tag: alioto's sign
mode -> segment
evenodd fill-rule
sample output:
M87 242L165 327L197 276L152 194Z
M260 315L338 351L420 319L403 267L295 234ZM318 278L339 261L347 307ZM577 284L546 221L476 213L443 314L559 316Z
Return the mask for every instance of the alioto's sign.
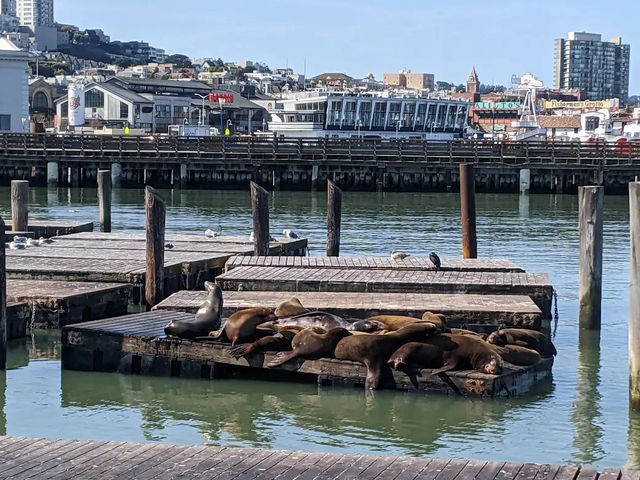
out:
M505 109L514 110L519 109L522 105L518 102L478 102L474 104L474 108L478 110L507 110Z

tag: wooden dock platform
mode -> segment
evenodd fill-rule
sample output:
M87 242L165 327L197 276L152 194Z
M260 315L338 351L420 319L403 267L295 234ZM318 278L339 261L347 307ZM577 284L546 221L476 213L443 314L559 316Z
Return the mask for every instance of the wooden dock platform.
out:
M640 471L612 469L601 472L589 467L542 464L493 462L428 458L321 453L214 446L182 446L159 444L139 444L123 442L84 441L33 439L14 437L0 437L0 478L20 480L32 479L139 478L160 480L197 478L203 480L218 478L269 480L317 479L366 480L525 480L640 480Z
M83 323L64 327L62 334L62 365L65 369L194 378L218 378L241 373L243 377L268 378L317 382L321 386L363 386L367 371L361 363L331 359L310 360L299 358L274 368L265 368L266 363L276 358L274 352L257 353L236 360L229 352L230 348L228 344L214 342L201 342L167 338L162 329L172 320L194 318L192 313L159 311ZM553 359L544 359L535 366L506 368L500 376L488 375L473 371L454 371L439 375L431 375L431 370L422 369L417 378L419 388L413 386L408 376L402 372L387 370L388 386L399 390L487 397L510 396L525 393L536 383L550 375Z
M237 256L229 259L225 267L226 272L242 266L280 267L295 268L325 268L347 270L381 270L460 271L515 272L525 272L522 268L507 260L495 259L442 259L441 268L437 268L428 257L410 256L404 259L398 260L380 257L289 257L285 256L275 257L267 256L263 257L255 256Z
M93 222L71 222L47 221L29 220L28 225L28 232L37 238L42 237L48 238L58 236L64 236L84 232L92 232L94 228ZM11 232L11 222L5 224L5 229L7 234L15 234L16 232Z
M377 315L403 315L419 317L426 311L445 314L450 327L469 328L477 331L487 327L509 326L541 329L542 312L528 296L518 295L431 294L409 293L359 293L337 292L299 292L295 293L276 291L224 291L224 316L229 316L237 310L261 306L274 307L295 295L307 309L325 311L348 318L365 318ZM156 306L153 310L168 310L195 313L207 296L206 291L181 291L172 295Z
M16 324L15 337L26 335L27 327L40 328L58 328L65 325L81 322L126 314L132 285L127 283L81 282L49 281L45 280L26 280L8 279L7 284L7 298L9 302L14 302L15 308L23 304L22 310L27 309L26 319L24 311L19 314L20 318L26 320L14 320L8 316L8 321L10 325Z
M352 292L385 293L404 292L419 293L528 295L542 311L544 318L551 318L551 307L553 288L548 275L516 272L435 271L376 269L372 270L360 269L300 268L284 267L240 266L217 277L216 282L225 290L309 292Z
M21 302L17 302L8 300L6 305L7 327L7 340L11 340L23 337L27 335L28 330L31 319L31 308L27 303Z

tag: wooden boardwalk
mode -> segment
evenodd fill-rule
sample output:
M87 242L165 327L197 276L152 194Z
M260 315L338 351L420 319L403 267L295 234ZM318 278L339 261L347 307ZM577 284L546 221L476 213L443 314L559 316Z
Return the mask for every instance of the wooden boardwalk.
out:
M401 260L394 260L390 258L376 257L306 257L282 256L278 257L237 256L229 259L225 267L227 272L237 267L244 266L278 267L299 268L325 268L355 270L411 270L474 271L501 272L525 272L522 268L507 260L467 259L442 259L441 269L437 269L433 263L426 257L410 256Z
M553 288L548 275L542 274L511 272L495 272L388 270L309 268L248 266L240 266L217 277L216 282L225 290L312 292L326 291L333 292L353 292L386 293L403 292L424 293L529 295L542 311L545 318L551 318L551 304Z
M139 479L176 480L180 479L285 480L339 479L344 480L515 480L640 480L640 471L612 469L599 473L594 468L543 464L494 462L389 456L350 455L336 453L319 453L210 446L185 446L85 441L32 439L0 436L0 478L20 480L33 479Z
M221 378L241 371L244 377L280 380L316 382L321 386L336 386L363 387L367 369L361 363L325 358L314 360L297 358L277 367L267 368L266 364L275 358L275 352L262 352L235 359L231 354L229 343L189 341L165 337L164 328L170 321L192 319L194 314L158 310L152 312L94 321L64 327L62 334L62 365L64 369L193 378ZM473 371L453 371L433 376L430 369L421 369L416 377L417 389L406 374L386 368L383 376L386 387L399 390L487 397L518 395L527 392L534 384L551 375L553 359L549 357L530 367L507 366L501 375L489 375Z
M224 291L224 316L228 316L237 310L262 306L274 307L295 295L308 309L325 311L348 318L364 318L382 314L421 317L425 310L446 315L448 326L455 327L470 328L477 330L484 326L516 326L541 329L542 313L530 297L522 295L429 294L411 293L359 293L337 292L301 292L295 293L275 291L262 292L254 291ZM172 295L154 308L158 310L171 310L195 313L207 296L205 291L181 291Z
M71 222L49 221L44 221L32 220L30 219L28 223L28 233L31 233L35 238L44 237L48 238L56 236L68 235L83 232L92 232L94 228L93 222ZM11 232L11 222L5 224L5 228L7 235L15 234L16 232Z

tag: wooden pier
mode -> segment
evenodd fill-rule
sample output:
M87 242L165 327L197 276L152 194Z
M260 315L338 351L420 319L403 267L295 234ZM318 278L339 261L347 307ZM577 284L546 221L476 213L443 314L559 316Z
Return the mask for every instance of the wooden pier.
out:
M529 296L519 295L431 294L409 293L359 293L337 292L300 292L294 293L278 291L225 291L223 316L229 316L236 311L260 306L275 307L293 296L297 297L305 307L311 310L325 311L347 318L365 318L377 315L404 315L420 318L425 311L446 315L448 325L452 327L467 328L479 331L489 327L508 326L540 329L542 325L542 312ZM205 291L179 291L157 305L154 309L195 313L207 296Z
M11 229L11 224L7 223L5 227L7 235L11 235L23 233L28 233L36 238L43 237L48 238L58 236L74 234L82 232L92 232L94 227L93 222L71 222L47 221L29 220L27 230L27 232L13 232Z
M62 365L65 369L193 378L222 378L238 374L244 377L268 378L317 382L321 386L363 386L367 371L361 363L331 359L312 360L299 358L274 368L266 368L265 364L275 358L275 352L258 353L237 359L230 354L228 343L204 342L167 338L163 329L170 321L193 318L193 313L158 311L95 321L64 327L62 334ZM553 359L544 359L536 365L529 367L510 366L497 376L471 371L454 371L432 376L429 369L422 369L417 377L418 387L414 387L406 373L387 370L387 386L399 390L487 397L510 396L524 393L536 383L550 375Z
M551 318L551 307L553 288L548 275L519 272L404 270L400 269L326 268L309 267L305 268L258 266L239 266L217 277L216 281L224 290L277 291L300 292L340 292L385 293L403 292L420 293L461 294L528 295L542 311L544 318Z
M164 480L197 478L203 480L218 478L269 480L317 479L366 480L550 480L640 480L640 470L609 469L601 472L589 467L541 464L387 456L378 456L332 453L322 453L213 446L182 446L159 444L142 444L93 441L31 439L14 437L0 437L0 479L7 479L132 478Z

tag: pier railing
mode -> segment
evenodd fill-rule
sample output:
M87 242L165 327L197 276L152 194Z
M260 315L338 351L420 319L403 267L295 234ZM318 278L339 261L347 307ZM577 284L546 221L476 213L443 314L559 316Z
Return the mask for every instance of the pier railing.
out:
M640 166L640 143L572 142L546 141L508 141L462 140L440 141L418 139L320 138L202 137L133 136L30 134L7 134L0 135L0 157L7 159L60 160L74 163L99 159L107 161L132 161L161 159L165 163L191 161L210 163L234 161L254 161L283 164L300 162L365 164L395 162L406 162L454 164L464 162L501 164L505 165L635 167Z

